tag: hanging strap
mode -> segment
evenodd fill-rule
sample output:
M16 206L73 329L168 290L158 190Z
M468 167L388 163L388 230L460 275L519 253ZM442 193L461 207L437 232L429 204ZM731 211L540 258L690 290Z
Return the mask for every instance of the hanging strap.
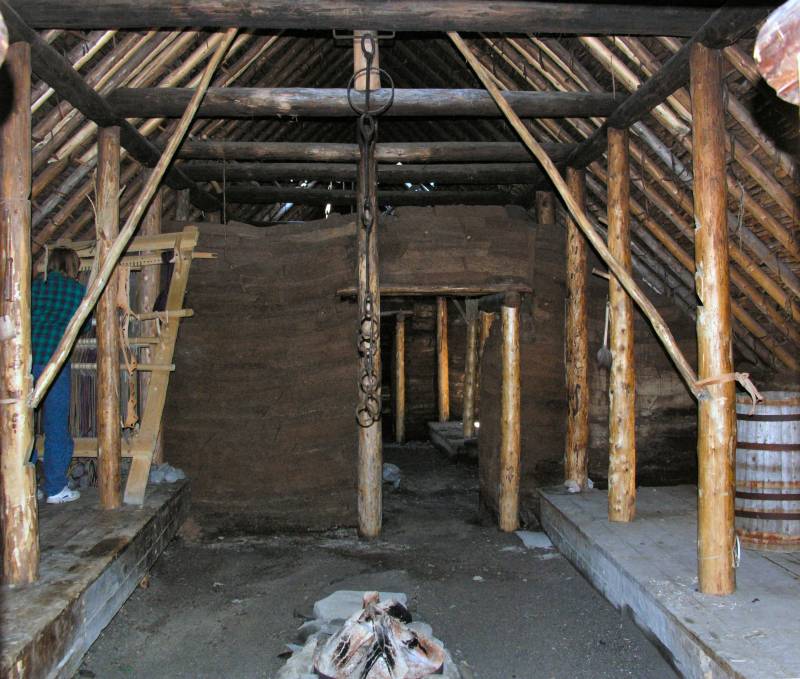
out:
M748 393L752 401L751 415L754 412L756 404L764 399L751 379L749 373L743 372L730 372L698 380L695 385L700 389L713 384L720 384L735 381Z

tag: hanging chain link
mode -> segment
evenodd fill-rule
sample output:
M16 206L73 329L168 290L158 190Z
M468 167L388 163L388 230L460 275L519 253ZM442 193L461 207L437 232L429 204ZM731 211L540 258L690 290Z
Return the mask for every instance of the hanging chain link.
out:
M389 101L375 110L371 109L373 67L376 51L375 36L371 33L363 33L360 44L366 66L354 74L348 87L348 101L359 116L357 124L357 139L360 151L358 222L364 231L365 269L364 292L360 295L358 349L360 359L359 380L359 401L357 409L357 420L359 425L366 428L378 422L381 416L380 388L381 383L376 360L380 341L379 314L370 284L372 274L370 254L377 216L373 207L378 204L375 199L376 183L375 150L377 131L377 116L386 111L393 101L394 89L392 84ZM351 95L355 81L363 72L365 81L364 108L359 111L353 103Z

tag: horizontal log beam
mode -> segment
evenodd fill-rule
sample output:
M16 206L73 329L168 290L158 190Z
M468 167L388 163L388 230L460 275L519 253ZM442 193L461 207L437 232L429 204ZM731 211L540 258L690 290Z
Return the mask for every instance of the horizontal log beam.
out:
M582 143L567 161L569 165L578 168L583 168L603 155L607 143L606 136L608 128L624 129L639 121L654 108L665 101L673 92L687 83L689 76L689 55L693 44L699 43L714 47L721 47L736 41L742 34L756 25L770 10L769 6L734 6L718 9L689 40L666 62L660 70L647 80L610 115L604 124Z
M103 2L89 0L11 0L14 6L31 26L38 28L62 28L83 29L98 28L141 29L156 26L183 28L239 26L248 30L265 29L350 29L367 26L377 30L420 31L471 31L525 33L549 33L567 35L610 34L691 36L712 12L710 7L673 7L663 4L654 6L644 2L611 4L542 2L501 0L489 3L479 0L172 0L118 0Z
M323 206L330 204L340 206L353 205L356 201L356 190L330 190L323 188L280 187L268 186L257 187L247 186L228 186L225 192L225 203L261 204L292 203L299 205ZM497 190L463 191L445 190L423 191L399 190L378 191L378 201L380 205L405 206L411 205L422 206L461 204L466 205L493 205L524 204L524 199L506 192Z
M538 167L529 163L456 163L452 164L410 164L406 165L384 164L378 166L378 181L385 185L401 185L405 183L466 184L531 184L544 187L547 183L544 175ZM357 165L353 163L249 163L225 162L201 163L182 164L182 169L189 178L196 181L254 181L258 182L300 180L333 181L355 181L357 174Z
M32 70L54 90L62 99L67 101L89 120L101 127L120 127L120 143L136 161L150 168L156 167L162 152L125 120L121 118L110 108L101 95L86 83L68 61L24 22L17 13L6 1L0 0L0 11L5 18L11 40L30 43ZM167 174L164 181L172 188L190 190L194 204L203 209L220 209L213 197L183 175L179 169L172 168ZM187 90L188 95L183 110L188 106L193 90ZM21 3L13 3L17 8Z
M308 117L355 117L349 102L345 88L232 88L210 88L198 113L199 118ZM492 99L483 89L396 89L391 107L382 115L392 117L500 118L500 114ZM508 91L503 94L517 114L524 118L604 117L613 112L625 96L609 93ZM118 116L125 118L155 117L174 118L180 116L191 96L191 88L118 88L105 97L108 104ZM390 100L390 90L382 89L372 93L372 107L377 108ZM363 108L364 94L353 91L352 102Z
M273 142L239 142L206 140L202 141L185 141L178 154L178 158L187 159L259 161L315 162L357 162L360 156L357 144L339 143ZM431 142L385 143L378 142L376 146L376 159L378 163L480 163L485 162L528 163L535 159L520 142ZM543 143L543 147L556 164L563 162L577 148L577 144Z

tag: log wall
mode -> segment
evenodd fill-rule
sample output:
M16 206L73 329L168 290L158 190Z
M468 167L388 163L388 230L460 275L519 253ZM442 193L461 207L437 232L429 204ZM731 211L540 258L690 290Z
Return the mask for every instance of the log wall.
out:
M353 285L355 277L355 231L350 218L335 216L328 220L260 229L244 225L202 224L199 249L216 253L217 259L198 262L193 268L186 304L197 313L181 327L164 425L167 461L184 469L192 480L193 503L201 508L237 515L246 527L317 528L356 523L356 305L338 298L336 290ZM486 285L503 281L528 281L534 229L522 209L496 207L442 208L405 208L382 220L380 234L381 283L395 285ZM420 298L403 302L418 314L408 320L407 346L409 438L431 418L424 409L435 402L435 342L432 312L423 311L433 300ZM464 357L464 322L451 302L452 372L455 376L453 413L460 416ZM432 342L430 352L417 356L415 344ZM423 399L429 384L432 397ZM388 296L382 306L390 309Z

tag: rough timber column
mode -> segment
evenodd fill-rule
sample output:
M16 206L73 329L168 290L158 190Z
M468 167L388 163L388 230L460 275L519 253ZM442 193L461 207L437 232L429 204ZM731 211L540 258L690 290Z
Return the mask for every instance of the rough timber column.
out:
M399 443L405 443L405 412L406 400L405 377L405 314L401 312L396 315L395 322L395 338L394 389L395 441Z
M188 221L190 216L191 210L190 191L187 189L180 189L175 191L175 221Z
M553 193L548 191L537 191L535 195L537 220L540 224L555 224L555 198Z
M30 243L31 139L30 106L30 46L26 43L14 43L9 47L5 65L0 71L0 89L7 104L0 125L0 259L2 290L0 297L0 315L8 319L8 332L2 334L0 397L5 401L0 407L0 489L2 493L0 512L3 537L3 581L10 585L24 585L37 580L39 564L38 520L34 465L29 462L33 444L33 412L26 401L33 388L31 344L30 304L31 260Z
M161 265L142 266L137 308L144 313L152 311L160 290L160 283ZM143 218L139 231L141 236L151 236L160 234L162 230L163 189L158 189L148 209ZM163 443L160 431L156 439L152 462L158 464L164 462ZM145 371L141 376L141 386L142 408L146 404L147 392L151 377L151 373ZM156 336L156 321L142 321L140 333L144 336ZM145 347L142 351L141 362L146 363L151 361L153 350L149 347ZM160 252L142 253L160 255ZM136 379L135 373L131 379Z
M478 304L477 300L466 300L466 309L467 324L466 333L466 349L463 404L463 435L465 439L475 438L475 420L478 373L478 341L479 329Z
M502 336L501 430L500 453L500 489L498 502L499 528L506 532L511 532L518 529L520 468L520 357L519 332L520 298L518 293L508 293L501 308Z
M612 360L609 377L609 437L608 516L610 521L630 522L635 517L636 483L635 409L634 335L633 303L631 299L613 275L609 280L609 297L610 345ZM630 210L629 143L627 130L609 128L608 134L608 250L632 273L630 241Z
M587 455L589 435L588 352L587 307L586 299L587 285L587 246L583 236L572 218L567 216L567 299L565 341L566 382L568 405L568 413L565 456L565 481L574 481L582 491L587 488L588 477L587 466L588 462ZM585 199L585 176L583 170L567 168L567 184L575 200L582 209Z
M693 147L696 283L699 304L697 310L698 374L700 380L722 376L733 372L726 210L724 119L722 97L721 52L697 44L692 47L690 63L693 124ZM707 385L707 394L698 400L698 571L700 592L711 594L729 594L735 590L734 552L734 455L736 435L735 386L731 380Z
M377 378L376 398L380 405L380 390L381 360L380 347L380 305L378 243L377 169L374 157L364 147L359 163L357 190L358 194L357 251L358 308L360 315L365 309L365 297L369 294L373 303L371 311L374 319L373 354L374 374ZM382 433L381 420L380 416L368 426L359 426L358 473L358 499L359 533L364 538L375 538L380 534L382 522ZM365 212L364 205L367 194L369 198L369 212L373 216L370 236L364 225ZM359 364L359 378L362 378L365 359L362 355ZM371 42L377 58L378 42L376 37ZM361 47L360 40L356 48Z
M120 472L121 453L120 398L120 352L118 326L117 301L120 268L110 276L109 281L98 301L96 311L97 333L97 399L98 483L101 505L106 509L115 509L121 506ZM112 242L119 234L120 130L118 126L98 129L98 151L96 187L97 201L96 230L98 263L102 266Z
M447 297L437 297L436 320L437 375L437 397L439 422L448 422L450 415L449 372L448 320Z

